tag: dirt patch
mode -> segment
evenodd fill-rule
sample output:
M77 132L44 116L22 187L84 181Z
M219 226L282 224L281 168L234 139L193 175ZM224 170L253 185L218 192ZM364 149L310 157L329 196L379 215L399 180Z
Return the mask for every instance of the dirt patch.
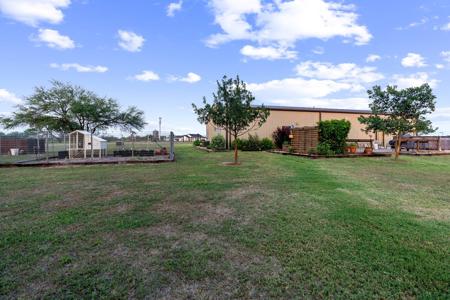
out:
M178 247L197 249L202 247L206 247L210 249L221 249L224 254L220 260L216 261L209 261L208 269L216 271L214 275L208 276L200 280L188 280L175 274L169 276L171 282L157 291L156 293L157 298L170 299L211 299L234 298L268 298L264 291L260 289L262 281L268 279L273 280L281 275L284 269L276 258L256 254L250 250L238 247L224 240L218 239L198 232L191 235L187 235L174 243L171 250L177 249Z
M418 216L418 217L423 218L429 220L434 220L439 221L450 222L450 209L448 208L430 208L416 207L406 206L408 207L403 206L402 209L406 211L411 212Z
M123 203L116 205L110 208L107 212L110 213L116 213L121 214L126 212L129 211L134 208L134 205L126 203Z
M150 235L151 236L161 236L165 238L172 238L177 237L181 234L179 228L173 225L167 224L163 224L165 225L160 225L148 227L140 228L133 231L133 233Z
M168 213L176 215L185 218L193 219L191 220L195 223L213 223L222 222L235 216L234 209L221 204L215 204L207 202L198 202L194 203L188 202L166 201L160 203L155 206L156 212L164 214Z

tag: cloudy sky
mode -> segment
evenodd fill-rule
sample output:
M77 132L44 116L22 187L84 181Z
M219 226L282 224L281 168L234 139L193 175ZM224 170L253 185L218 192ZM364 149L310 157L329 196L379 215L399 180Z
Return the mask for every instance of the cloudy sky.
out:
M204 126L197 123L191 108L191 102L200 103L203 96L209 97L215 89L215 81L225 75L234 76L238 74L246 81L260 103L269 105L302 106L366 109L368 104L366 90L374 85L395 84L403 88L429 82L438 98L438 109L432 118L440 132L450 135L450 2L446 0L373 1L369 0L175 0L0 0L0 114L7 114L27 96L31 94L34 86L48 85L51 78L66 81L92 89L99 94L116 98L123 106L134 105L145 111L149 130L155 129L158 117L163 117L163 130L173 130L177 133L204 132Z

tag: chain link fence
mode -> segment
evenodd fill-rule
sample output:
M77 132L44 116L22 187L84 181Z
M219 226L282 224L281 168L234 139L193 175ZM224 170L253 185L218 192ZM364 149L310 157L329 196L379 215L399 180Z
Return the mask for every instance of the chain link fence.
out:
M46 132L41 132L36 134L28 135L21 133L0 134L0 164L20 163L29 161L69 159L70 148L74 146L70 142L69 134L54 134ZM101 157L138 157L167 156L173 160L175 138L174 134L170 132L141 132L128 134L120 132L109 131L99 133L92 136L101 141L103 146L101 152ZM90 142L91 139L90 134L85 139L86 145L83 145L81 152L76 156L70 158L91 158L90 147ZM94 150L95 158L99 158L98 152Z

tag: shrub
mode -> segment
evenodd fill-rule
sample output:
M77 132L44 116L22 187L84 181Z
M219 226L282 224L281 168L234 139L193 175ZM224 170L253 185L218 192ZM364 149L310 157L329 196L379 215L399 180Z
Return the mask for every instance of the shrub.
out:
M238 150L245 151L260 151L269 150L274 148L273 142L269 138L265 138L261 140L259 139L257 135L252 136L250 134L248 139L238 139L232 143L233 149L236 142Z
M208 141L204 140L200 142L200 146L209 148L210 146L210 141Z
M260 143L260 149L264 151L266 150L270 150L274 148L274 144L272 140L268 138L263 138Z
M344 153L347 138L352 124L348 121L343 119L344 120L331 120L323 121L319 122L319 143L324 151L328 146L331 151L335 153L340 154ZM319 154L320 152L318 148Z
M193 145L196 146L200 146L201 145L201 141L199 140L197 140L193 142Z
M213 150L225 150L225 139L222 135L218 135L214 137L213 137L211 141L210 146Z
M260 151L261 149L260 144L260 140L258 136L256 135L249 135L247 146L246 152L247 151Z
M283 126L283 127L280 128L280 127L277 128L272 135L275 146L280 150L285 142L289 142L289 137L291 129L287 126Z
M318 154L318 151L316 146L315 148L311 148L308 150L308 154L310 155L314 155Z
M335 153L332 149L331 145L327 143L319 143L319 145L317 147L317 153L321 155L332 156L336 155L335 154Z

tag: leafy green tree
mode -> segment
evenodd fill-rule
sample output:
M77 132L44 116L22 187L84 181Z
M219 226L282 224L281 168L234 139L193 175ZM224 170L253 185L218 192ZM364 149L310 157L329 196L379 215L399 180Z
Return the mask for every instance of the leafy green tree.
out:
M0 120L3 125L8 129L14 128L20 126L27 126L34 129L40 130L45 129L56 132L68 132L76 130L86 130L93 133L99 130L111 127L119 127L126 130L137 129L142 129L145 124L142 112L135 107L131 107L122 112L116 100L108 98L100 97L94 93L77 86L57 81L51 81L52 88L39 87L35 88L34 94L26 99L25 104L17 106L17 111L13 113L13 117L7 117Z
M238 76L234 79L228 78L224 76L221 81L217 81L217 93L213 93L213 103L209 104L204 96L203 101L204 107L198 107L193 103L194 112L198 115L199 122L205 124L212 123L216 126L224 129L233 136L234 140L253 129L261 126L267 119L270 113L264 106L256 107L251 105L255 99L251 92L247 90L246 85ZM237 143L234 143L234 163L238 164L238 152Z
M401 147L401 137L407 133L428 133L436 131L432 126L431 122L425 117L435 111L436 97L428 84L424 84L418 87L414 87L400 90L395 86L387 86L386 90L382 90L380 86L374 86L368 93L369 97L372 101L370 107L373 114L367 117L363 116L359 116L359 121L366 126L365 131L379 131L396 136L395 157L397 159L399 155Z

